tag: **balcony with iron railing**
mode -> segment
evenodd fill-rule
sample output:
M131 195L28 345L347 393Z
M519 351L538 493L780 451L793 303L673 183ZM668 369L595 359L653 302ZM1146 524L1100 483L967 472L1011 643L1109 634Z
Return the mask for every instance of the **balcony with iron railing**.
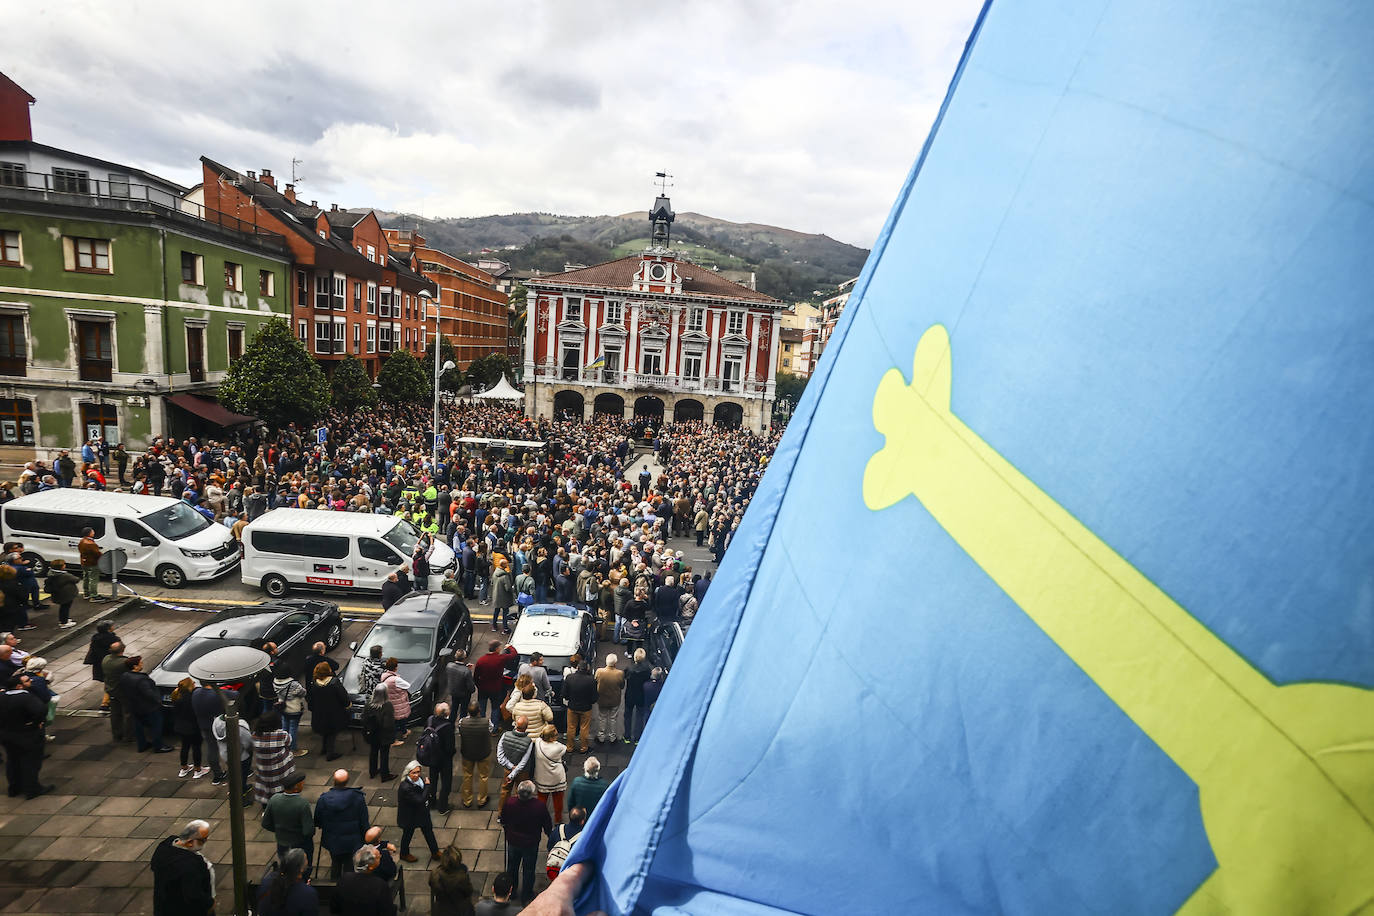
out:
M202 232L214 232L216 227L233 234L233 242L254 244L275 252L286 252L285 238L280 234L239 218L184 199L161 187L130 181L114 181L9 168L0 172L0 201L21 201L114 211L147 213Z
M767 392L766 379L758 377L752 379L738 380L707 377L690 377L589 368L577 369L548 364L535 367L535 379L592 386L608 386L634 390L657 391L685 394L694 393L751 397L761 397Z

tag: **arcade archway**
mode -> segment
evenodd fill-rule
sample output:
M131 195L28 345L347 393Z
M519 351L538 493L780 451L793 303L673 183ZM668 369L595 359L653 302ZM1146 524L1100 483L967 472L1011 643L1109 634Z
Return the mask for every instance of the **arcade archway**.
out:
M704 416L704 405L699 401L690 398L678 400L674 405L673 414L674 422L701 421Z
M553 402L553 412L556 419L571 419L580 421L584 419L585 400L580 392L564 390L556 393Z
M599 395L594 399L593 412L595 416L606 415L624 419L624 399L617 394L606 392Z
M743 417L743 408L738 404L731 402L723 402L716 405L713 412L713 421L715 425L730 428L737 428L741 426Z

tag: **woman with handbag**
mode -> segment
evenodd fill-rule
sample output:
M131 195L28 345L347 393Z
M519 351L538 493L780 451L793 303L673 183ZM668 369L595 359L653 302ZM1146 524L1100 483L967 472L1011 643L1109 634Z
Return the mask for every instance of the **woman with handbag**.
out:
M541 803L553 797L553 823L561 823L563 818L564 794L567 787L566 769L563 760L568 747L558 740L558 729L550 723L539 732L539 737L532 741L534 769L533 779Z
M397 778L389 769L389 753L395 733L394 714L385 685L379 684L372 692L362 714L362 728L369 747L369 774L371 778L379 778L384 782Z

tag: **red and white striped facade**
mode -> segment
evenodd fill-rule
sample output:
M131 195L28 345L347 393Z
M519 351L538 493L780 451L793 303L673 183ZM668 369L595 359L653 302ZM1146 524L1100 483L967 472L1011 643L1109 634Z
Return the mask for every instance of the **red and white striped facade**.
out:
M774 397L774 376L782 302L732 282L665 247L653 247L638 255L528 281L525 364L527 410L534 416L612 414L628 417L661 413L668 419L701 419L763 431L769 423Z

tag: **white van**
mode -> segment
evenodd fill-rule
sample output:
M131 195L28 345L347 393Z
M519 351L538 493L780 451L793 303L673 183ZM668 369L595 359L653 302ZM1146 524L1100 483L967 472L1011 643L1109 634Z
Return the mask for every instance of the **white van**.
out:
M179 588L187 581L209 581L231 570L239 561L239 548L229 529L213 523L183 501L172 498L60 487L18 498L0 506L0 524L4 540L24 543L23 554L37 575L44 575L49 561L60 558L73 566L79 565L78 545L84 528L91 527L102 550L121 548L127 553L128 564L121 574L151 575L166 587Z
M325 590L380 590L389 575L402 566L409 567L420 532L406 520L390 515L282 508L265 513L243 530L244 558L240 577L245 584L260 585L271 598L283 597L293 585ZM438 589L444 571L454 567L454 552L437 538L430 556L431 569L430 588Z

